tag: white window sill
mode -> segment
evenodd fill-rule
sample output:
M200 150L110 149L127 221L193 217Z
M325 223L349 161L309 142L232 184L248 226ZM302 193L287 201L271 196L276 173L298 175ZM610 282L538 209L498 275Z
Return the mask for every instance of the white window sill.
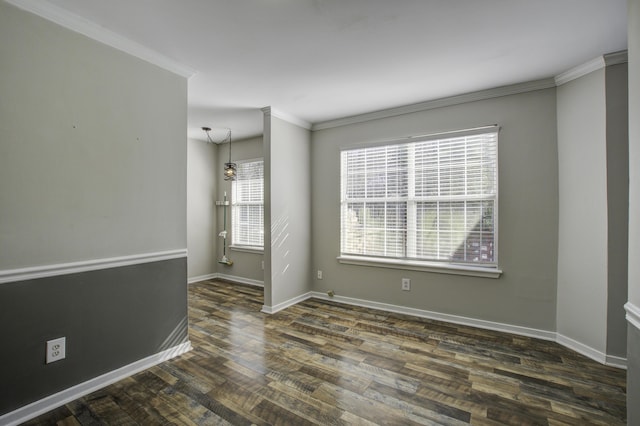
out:
M450 264L443 264L432 262L403 260L395 259L378 258L361 256L350 256L344 255L336 258L340 263L346 264L408 270L449 274L490 278L499 278L503 271L496 267L486 267Z
M251 253L256 254L263 254L264 252L263 248L248 246L231 245L229 248L234 251L241 252Z

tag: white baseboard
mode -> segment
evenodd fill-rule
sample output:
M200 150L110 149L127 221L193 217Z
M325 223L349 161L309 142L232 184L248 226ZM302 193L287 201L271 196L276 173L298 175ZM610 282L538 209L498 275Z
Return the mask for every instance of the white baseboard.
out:
M140 264L183 258L187 256L187 249L178 249L162 252L144 253L110 258L94 259L68 263L46 265L6 270L0 270L0 284L19 281L57 276L83 272L93 271Z
M331 297L321 292L310 292L273 306L263 305L261 312L269 314L273 314L310 298L316 298L356 306L377 309L384 311L409 315L463 325L503 332L555 342L602 364L623 369L627 369L627 359L625 358L606 354L577 341L553 331L549 331L514 325L483 320L402 306L336 295ZM636 321L640 329L640 310L628 302L625 306L627 313L627 318L632 325ZM230 281L241 282L235 277L228 277ZM213 274L216 278L220 274Z
M130 376L154 366L160 363L181 355L192 349L191 343L188 341L181 344L102 375L59 392L27 405L16 410L0 416L0 425L11 426L20 424L65 404L109 385Z
M556 338L556 342L568 348L589 358L599 362L605 365L606 359L606 355L602 352L595 349L591 347L559 333L556 333L557 337Z
M419 309L353 298L341 296L337 296L330 297L326 294L318 292L313 292L313 297L325 300L330 300L341 303L409 315L452 323L497 331L504 332L551 341L555 341L555 334L554 332L500 323L441 313Z
M627 370L627 360L626 358L609 355L606 356L605 364L609 366L618 368Z
M255 286L260 287L264 287L264 282L262 281L236 276L218 273L214 273L205 275L188 278L188 284L191 284L197 282L209 280L219 279L237 283Z
M216 279L218 275L217 273L214 273L210 274L193 277L189 277L187 282L190 284L202 281Z
M250 285L258 287L264 287L264 283L263 281L246 278L218 273L216 274L216 278L233 282L243 284Z
M626 369L627 362L626 358L607 355L581 343L555 332L501 323L482 320L424 310L389 304L341 296L329 297L326 293L312 292L310 297L326 300L332 300L341 303L420 317L452 323L503 332L555 342L602 364L622 369Z
M309 292L302 295L300 295L286 301L280 303L276 305L272 306L263 305L261 312L269 314L273 314L289 307L313 297L313 292Z

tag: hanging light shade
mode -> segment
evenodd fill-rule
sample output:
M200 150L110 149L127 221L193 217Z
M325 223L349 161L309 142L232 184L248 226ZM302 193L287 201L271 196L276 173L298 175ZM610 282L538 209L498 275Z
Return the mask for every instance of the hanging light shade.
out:
M228 162L224 164L224 179L227 180L235 180L236 178L237 167L236 163Z
M224 166L224 180L230 180L232 181L236 179L237 171L237 164L231 161L231 129L229 129L228 140L229 138L229 160Z
M235 180L237 173L237 164L231 161L231 129L228 129L228 135L224 140L219 143L224 143L228 138L229 144L229 161L224 164L224 180ZM202 127L201 129L206 133L208 142L213 143L217 143L219 142L214 142L210 135L211 127Z

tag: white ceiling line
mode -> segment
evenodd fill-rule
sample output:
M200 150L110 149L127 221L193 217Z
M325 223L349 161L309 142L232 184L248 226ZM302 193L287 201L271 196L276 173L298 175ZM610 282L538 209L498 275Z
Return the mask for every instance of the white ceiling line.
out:
M80 34L136 57L186 78L191 78L197 71L175 61L157 52L94 23L88 20L50 3L37 0L4 0L8 3L39 16Z
M404 106L377 111L313 124L312 129L313 131L326 129L373 120L391 117L454 105L516 94L546 89L555 87L555 82L553 78L538 80L473 92Z
M293 115L289 113L276 109L272 107L264 107L262 111L269 114L274 117L278 118L287 122L303 128L307 130L312 130L312 124Z

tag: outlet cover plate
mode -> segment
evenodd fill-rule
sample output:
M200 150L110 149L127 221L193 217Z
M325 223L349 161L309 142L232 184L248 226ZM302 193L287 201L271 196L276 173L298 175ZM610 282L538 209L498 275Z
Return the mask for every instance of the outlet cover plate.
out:
M402 278L402 290L405 291L410 291L411 287L411 280L408 278Z
M59 338L47 341L46 346L46 362L47 364L64 359L66 356L66 337Z

